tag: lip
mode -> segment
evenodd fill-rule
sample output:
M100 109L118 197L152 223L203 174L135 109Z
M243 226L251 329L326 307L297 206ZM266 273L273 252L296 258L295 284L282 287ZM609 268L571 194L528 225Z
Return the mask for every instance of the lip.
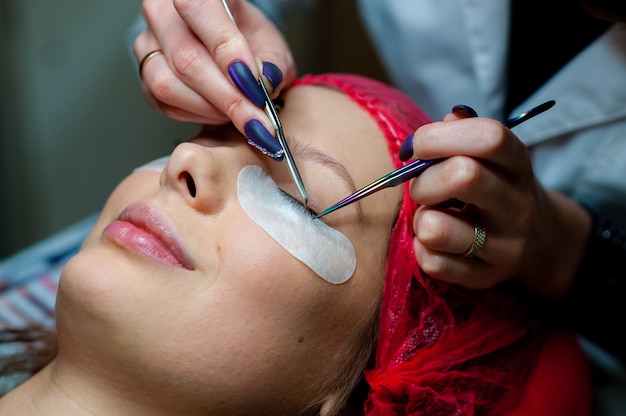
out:
M144 203L136 203L125 208L115 220L104 229L103 234L119 245L141 254L160 263L189 270L193 270L191 262L184 251L174 228L165 214L159 210Z

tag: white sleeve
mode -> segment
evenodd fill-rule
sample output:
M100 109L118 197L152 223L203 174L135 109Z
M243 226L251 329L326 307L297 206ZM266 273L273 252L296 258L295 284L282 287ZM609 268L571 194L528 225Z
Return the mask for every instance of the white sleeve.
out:
M504 117L505 82L507 47L508 19L502 16L509 16L509 2L488 0L473 2L462 0L387 0L358 0L359 10L366 29L393 83L422 106L432 118L439 120L457 104L471 105L481 116L499 119Z

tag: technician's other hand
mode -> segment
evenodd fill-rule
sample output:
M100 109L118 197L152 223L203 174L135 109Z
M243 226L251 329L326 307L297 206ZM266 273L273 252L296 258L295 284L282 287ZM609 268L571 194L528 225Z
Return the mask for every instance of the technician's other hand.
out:
M514 279L538 294L551 297L563 296L571 283L583 254L590 225L588 215L578 204L561 194L544 189L534 176L529 150L512 131L496 120L477 117L462 106L456 106L453 114L448 114L443 121L422 126L414 134L412 146L414 158L423 159L446 158L411 181L410 187L411 197L421 205L414 216L414 248L417 259L425 273L432 277L475 289L487 288L509 279Z
M271 21L258 9L247 1L239 0L229 0L229 6L238 25L232 22L221 0L143 0L142 9L148 28L136 38L134 45L135 56L139 62L152 51L162 51L145 60L141 69L142 89L145 97L152 107L176 120L210 125L223 124L232 121L238 129L256 142L254 136L274 135L272 125L263 111L264 98L260 87L256 82L262 72L265 76L269 92L275 97L282 86L292 82L296 72L292 55L283 37ZM268 137L255 137L262 141ZM269 145L275 145L275 139Z

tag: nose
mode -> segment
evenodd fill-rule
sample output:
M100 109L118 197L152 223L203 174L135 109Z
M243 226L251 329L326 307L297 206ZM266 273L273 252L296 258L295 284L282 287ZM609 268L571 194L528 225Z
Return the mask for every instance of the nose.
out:
M212 148L190 142L186 142L177 146L172 153L169 161L161 176L161 187L172 189L195 209L206 214L213 214L222 210L229 196L236 196L236 177L243 162L241 157L235 158L234 153L236 149L220 147Z

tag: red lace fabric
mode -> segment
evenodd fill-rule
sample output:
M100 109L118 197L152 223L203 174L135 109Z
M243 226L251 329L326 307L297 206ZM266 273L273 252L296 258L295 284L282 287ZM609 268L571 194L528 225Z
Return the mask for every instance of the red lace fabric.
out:
M525 314L521 303L513 295L502 290L468 291L428 278L421 273L413 252L412 217L418 205L409 197L407 181L402 207L391 237L377 348L374 368L366 370L365 377L371 388L364 409L365 415L457 415L500 414L515 403L522 391L525 379L534 362L538 348L536 327ZM390 154L397 168L403 164L397 156L401 142L418 127L432 121L415 103L398 91L374 80L353 75L331 73L317 76L305 75L294 84L324 84L342 90L371 114L387 137Z

